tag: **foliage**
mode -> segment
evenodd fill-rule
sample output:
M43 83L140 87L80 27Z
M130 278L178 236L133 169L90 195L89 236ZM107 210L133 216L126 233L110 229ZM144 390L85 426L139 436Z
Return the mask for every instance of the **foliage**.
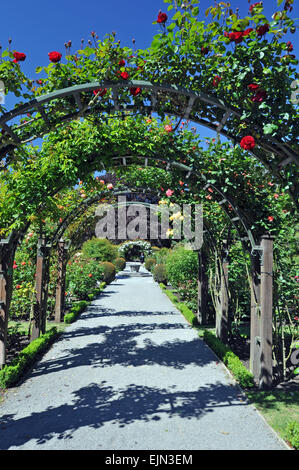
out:
M197 287L198 265L198 259L196 253L186 249L183 246L170 251L166 259L166 268L168 280L173 287L176 288L182 300L186 302L188 307L195 311L197 310Z
M66 290L70 295L75 297L81 300L85 300L88 298L88 294L96 288L98 282L103 281L105 276L105 271L104 267L98 261L91 259L83 259L80 257L75 257L75 259L69 261L67 268L66 283Z
M115 265L109 262L105 261L100 263L100 266L103 270L104 268L103 277L103 281L108 284L109 284L115 279L116 271Z
M118 257L116 259L115 257L114 264L115 266L117 271L121 271L125 269L126 265L126 260L124 258Z
M73 306L72 307L70 312L64 315L64 322L67 324L69 324L75 321L78 315L83 311L84 311L87 306L88 306L89 302L84 300L80 300L82 301L75 302Z
M101 239L95 237L85 242L82 246L82 253L84 257L88 258L92 258L98 261L104 261L113 262L117 256L117 247L110 242L110 241L106 239Z
M142 240L130 240L132 241L127 241L121 244L118 249L119 255L123 257L127 260L139 260L141 253L143 252L145 256L149 256L152 252L151 248L151 244L149 242Z
M167 290L164 284L160 283L160 286L164 292L174 304L183 315L190 324L194 327L198 326L198 321L192 310L189 309L184 303L180 302L179 301L178 299L171 291Z
M57 330L54 326L53 328L30 343L27 347L23 349L18 358L16 358L10 366L5 366L0 372L0 387L5 388L9 387L15 384L21 377L24 372L36 359L37 355L44 351L51 343L52 341L56 339L58 334Z
M167 284L167 277L166 266L163 264L158 264L154 266L153 271L153 277L156 282L161 283Z
M204 340L213 350L216 354L224 363L232 373L242 388L250 388L254 387L254 383L252 374L248 371L237 356L225 345L214 335L211 331L205 330L204 335Z
M149 257L147 259L146 257L145 264L145 269L149 271L153 271L152 270L157 263L155 258Z
M166 260L169 253L169 249L165 247L163 247L158 251L154 253L154 257L155 257L157 263L161 264L166 263Z

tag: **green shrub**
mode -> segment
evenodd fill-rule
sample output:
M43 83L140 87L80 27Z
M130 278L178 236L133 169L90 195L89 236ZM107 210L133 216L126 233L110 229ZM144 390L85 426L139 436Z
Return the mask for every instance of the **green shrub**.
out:
M223 362L232 373L242 388L251 388L255 386L252 374L247 370L238 357L211 332L205 329L203 339L211 348L215 353Z
M166 262L167 275L170 283L175 287L190 280L197 282L198 268L198 258L196 253L190 250L180 247L169 252L167 257Z
M115 265L109 262L101 262L100 265L104 268L103 281L109 284L115 279L116 271Z
M89 301L85 300L82 300L74 303L73 307L72 307L70 312L64 315L64 322L67 324L73 323L77 318L86 308L89 304L94 298L96 296L105 288L106 284L105 282L102 282L99 287L96 287L88 296Z
M188 307L196 311L197 309L197 288L198 266L198 257L196 253L183 247L179 247L169 251L166 260L166 267L168 282L177 289L182 300L188 304Z
M81 300L83 301L76 302L71 309L71 310L68 314L64 315L64 322L67 324L74 322L77 317L89 304L89 302L87 301Z
M104 280L105 267L98 262L94 260L90 259L86 260L78 258L68 264L67 268L66 283L66 291L80 300L87 300L89 295L96 287L98 282L100 282Z
M164 264L158 264L154 267L153 271L153 275L154 279L156 282L165 284L167 283L167 279L166 268Z
M116 268L117 271L121 271L125 269L126 265L126 260L123 258L119 257L115 259L114 264Z
M152 271L153 267L157 264L155 258L150 257L145 260L145 269L149 271Z
M118 254L118 248L114 245L107 239L102 239L94 237L84 243L82 247L82 251L83 257L88 258L92 258L98 261L102 261L113 262L117 258Z
M285 437L288 442L296 449L299 450L299 422L297 421L291 421L288 425L286 431L286 435Z
M26 369L33 363L37 356L39 354L47 348L59 334L55 326L53 328L33 341L25 348L21 352L18 357L14 360L10 366L5 366L0 372L0 388L6 388L13 385L19 380Z
M180 311L189 323L193 326L198 326L198 321L196 315L183 303L181 303L173 293L165 288L165 286L161 282L160 286L165 293L174 304L179 311L180 309Z
M166 260L168 255L169 255L170 251L168 248L164 247L159 250L154 252L154 256L157 264L166 264Z

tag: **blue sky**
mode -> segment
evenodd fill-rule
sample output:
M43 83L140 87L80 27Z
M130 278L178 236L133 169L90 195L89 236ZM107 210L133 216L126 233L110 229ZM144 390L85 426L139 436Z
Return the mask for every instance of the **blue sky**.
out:
M72 52L80 48L81 38L85 39L85 45L90 36L91 31L95 31L101 39L108 33L115 31L123 46L132 46L132 39L136 39L136 48L145 48L150 45L153 35L160 31L159 25L153 25L152 22L156 20L159 10L166 12L168 5L161 0L132 0L128 1L120 0L105 1L101 0L54 0L43 2L39 0L16 0L12 1L2 0L1 5L1 18L0 43L5 50L8 45L8 37L12 39L11 49L27 54L26 61L20 64L26 75L36 80L41 77L35 74L35 67L49 64L48 52L55 50L65 53L64 43L70 40L72 41ZM240 7L240 15L246 15L250 4L247 0L231 0L232 9ZM264 0L266 14L271 15L278 10L276 0ZM199 2L201 19L205 18L204 13L207 8L214 4L214 0L203 0ZM6 96L6 107L11 108L16 102L15 98ZM293 42L296 52L298 41L294 34L287 38ZM215 135L206 128L203 132L203 137ZM296 17L294 10L290 16ZM168 15L172 17L172 11Z

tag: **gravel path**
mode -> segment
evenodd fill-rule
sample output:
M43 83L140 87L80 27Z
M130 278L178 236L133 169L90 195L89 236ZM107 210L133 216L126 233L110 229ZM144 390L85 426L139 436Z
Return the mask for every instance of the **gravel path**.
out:
M147 273L141 270L144 275L133 276L126 270L95 300L76 322L66 328L65 332L29 373L21 385L8 391L0 408L0 449L63 450L136 450L255 449L282 450L288 448L268 426L255 408L247 403L245 398L226 369L198 336Z

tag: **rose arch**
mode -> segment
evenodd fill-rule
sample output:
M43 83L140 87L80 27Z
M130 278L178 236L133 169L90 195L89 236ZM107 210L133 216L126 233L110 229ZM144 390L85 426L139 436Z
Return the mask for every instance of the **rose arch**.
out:
M272 260L273 238L257 220L262 210L261 200L253 204L253 197L244 198L244 207L240 207L238 187L219 170L215 177L206 174L202 165L201 152L191 133L177 132L179 125L185 121L210 128L246 151L251 155L261 186L268 175L290 195L294 205L298 208L298 156L296 120L298 116L293 102L291 84L295 76L293 65L298 62L288 53L291 47L279 39L277 28L292 29L294 23L284 10L270 23L259 8L253 7L246 18L241 19L220 4L208 10L213 19L207 28L198 19L198 10L188 3L174 2L175 12L171 23L167 25L167 15L158 18L162 31L147 50L134 52L121 47L113 34L87 47L67 56L64 65L60 53L51 54L49 66L40 69L47 77L38 81L38 88L21 72L20 63L27 57L10 52L3 54L0 70L10 78L7 90L20 94L25 101L9 111L2 111L1 120L0 154L2 158L2 233L6 237L0 243L0 261L2 276L0 286L0 364L5 364L6 333L12 285L12 266L16 249L30 225L30 218L38 211L51 211L50 199L63 188L74 186L81 175L90 184L89 175L96 170L126 167L143 163L144 167L165 168L175 174L182 174L195 194L206 194L223 209L240 236L244 248L250 253L252 266L251 303L252 371L264 387L272 384ZM46 241L40 241L37 251L37 285L36 320L40 322ZM39 151L29 145L40 136L45 138ZM220 337L225 320L226 311L220 321ZM14 186L18 187L18 197L12 200ZM25 83L28 90L24 93L21 83ZM220 142L213 146L221 152ZM255 338L260 338L260 345L255 344ZM38 178L39 170L45 179ZM4 202L8 194L7 208ZM149 126L156 119L155 126Z

